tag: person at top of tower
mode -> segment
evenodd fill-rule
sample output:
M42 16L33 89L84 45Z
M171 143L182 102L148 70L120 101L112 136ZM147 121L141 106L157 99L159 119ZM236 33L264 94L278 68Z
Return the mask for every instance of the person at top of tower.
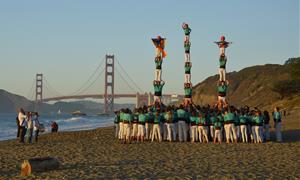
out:
M160 98L162 95L162 90L165 83L162 79L162 81L158 81L154 80L153 82L154 90L154 101L157 102L155 101L161 102Z
M161 36L157 36L157 38L152 38L152 41L154 45L156 48L156 57L160 57L162 58L166 57L167 54L165 50L164 51L166 40L166 38L162 38Z
M182 27L184 31L185 36L185 40L189 40L189 35L190 37L191 30L188 24L187 23L183 23L182 26Z
M232 44L232 42L229 42L225 41L225 36L221 36L220 41L216 42L215 43L219 46L220 50L220 56L225 56L225 49L230 45L228 44Z
M185 40L184 42L185 54L185 62L190 62L190 50L191 44L189 40Z

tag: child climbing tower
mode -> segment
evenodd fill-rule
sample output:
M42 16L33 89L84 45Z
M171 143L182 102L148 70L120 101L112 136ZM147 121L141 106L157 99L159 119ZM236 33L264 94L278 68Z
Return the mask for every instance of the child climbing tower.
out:
M156 37L158 38L152 38L152 41L156 49L156 53L155 62L156 66L155 73L155 80L153 81L154 91L154 103L161 103L162 90L165 83L161 78L162 74L162 64L163 60L166 56L166 54L165 49L164 51L166 39L159 36Z
M191 69L192 65L190 57L190 46L191 48L190 36L191 30L188 24L187 23L183 23L182 26L185 36L184 40L185 58L185 63L184 65L185 69L185 73L184 80L185 78L184 87L184 91L185 95L184 102L185 106L187 106L192 103L192 91L191 74Z
M227 91L229 83L228 82L226 79L226 70L227 56L225 55L225 51L228 46L233 43L225 41L225 36L221 36L220 40L219 42L215 42L218 46L220 50L219 61L219 73L218 92L218 106L220 109L228 105L228 103L226 99Z

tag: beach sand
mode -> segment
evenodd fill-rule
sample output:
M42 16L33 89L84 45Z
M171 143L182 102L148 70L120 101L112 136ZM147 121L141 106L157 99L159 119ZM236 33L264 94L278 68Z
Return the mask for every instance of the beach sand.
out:
M47 134L41 136L38 143L28 144L23 145L14 140L4 141L0 142L0 179L26 179L29 177L20 177L20 171L18 168L24 159L36 157L52 156L58 158L61 163L60 169L52 171L32 174L29 178L36 179L109 179L176 179L180 178L189 179L193 178L202 179L232 179L249 178L300 179L300 131L298 118L294 126L284 129L283 135L284 143L269 142L262 144L226 144L216 145L212 143L204 144L187 142L187 143L152 142L125 144L119 143L113 136L113 128L101 128L94 130L75 132L63 132L55 134ZM272 132L272 138L274 141L274 135Z

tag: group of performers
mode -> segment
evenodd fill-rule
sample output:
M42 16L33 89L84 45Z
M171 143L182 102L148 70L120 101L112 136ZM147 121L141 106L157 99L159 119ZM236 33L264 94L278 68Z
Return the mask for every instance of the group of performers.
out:
M195 104L192 100L191 68L192 66L190 55L190 46L191 48L190 36L191 30L188 24L183 23L182 27L185 35L184 39L185 59L184 66L185 70L184 87L185 97L183 102L178 106L165 106L161 100L163 87L165 83L162 79L162 66L163 60L166 56L165 47L166 38L159 37L151 39L156 49L155 63L156 67L155 72L155 80L153 81L154 91L154 102L150 105L137 108L132 111L128 109L124 109L115 112L115 120L116 132L115 136L124 143L134 141L142 141L147 140L156 141L178 141L183 142L187 141L196 142L207 142L212 141L216 144L226 140L226 143L249 142L260 143L270 140L270 128L269 124L270 118L268 111L263 112L256 108L251 110L248 106L237 108L233 106L229 106L228 101L226 98L229 83L226 77L226 69L227 57L224 50L232 43L226 41L223 35L219 42L215 42L218 46L220 50L219 59L220 66L219 71L218 90L218 102L212 107L209 106L201 107ZM276 130L276 137L277 141L281 141L281 117L279 108L275 107L273 114L274 122Z
M263 111L263 112L256 108L251 109L247 106L239 108L233 106L220 110L216 104L212 107L208 106L200 107L199 105L191 104L185 107L183 102L180 106L165 106L163 103L159 104L157 103L152 105L137 108L132 111L128 109L123 109L115 112L115 137L119 139L122 143L130 143L133 141L141 142L148 141L155 141L184 142L188 141L193 142L199 142L204 143L212 141L215 143L222 143L224 140L227 143L247 142L260 143L270 140L270 117L268 111ZM282 139L280 130L281 126L281 115L279 109L277 106L272 114L276 131L276 140L280 142Z

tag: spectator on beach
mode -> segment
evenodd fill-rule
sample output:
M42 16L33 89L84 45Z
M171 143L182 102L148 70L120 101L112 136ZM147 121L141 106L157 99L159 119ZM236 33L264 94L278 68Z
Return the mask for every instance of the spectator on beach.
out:
M270 141L270 127L269 123L270 119L269 112L265 110L263 113L264 123L264 135L265 141Z
M282 142L281 126L281 121L282 123L281 116L280 112L279 107L275 107L274 110L273 117L275 125L276 137L276 141L278 142Z
M58 125L54 120L51 125L51 132L54 133L58 132Z
M32 143L33 127L33 122L32 118L33 114L30 112L29 113L28 111L26 120L27 122L26 132L27 136L27 143Z
M34 138L36 143L38 140L39 131L40 127L40 124L38 119L39 115L37 112L35 112L32 118L33 124Z
M21 130L20 122L18 116L16 117L17 131L17 138L21 137L20 136L20 128Z
M18 141L22 143L26 142L24 140L26 133L27 120L26 122L27 115L26 117L25 112L23 108L20 108L19 110L18 117L20 129L20 135L19 133L20 141Z
M115 137L118 138L119 136L118 137L119 133L119 124L120 120L119 111L115 111L114 114L115 114L114 119L115 133Z

